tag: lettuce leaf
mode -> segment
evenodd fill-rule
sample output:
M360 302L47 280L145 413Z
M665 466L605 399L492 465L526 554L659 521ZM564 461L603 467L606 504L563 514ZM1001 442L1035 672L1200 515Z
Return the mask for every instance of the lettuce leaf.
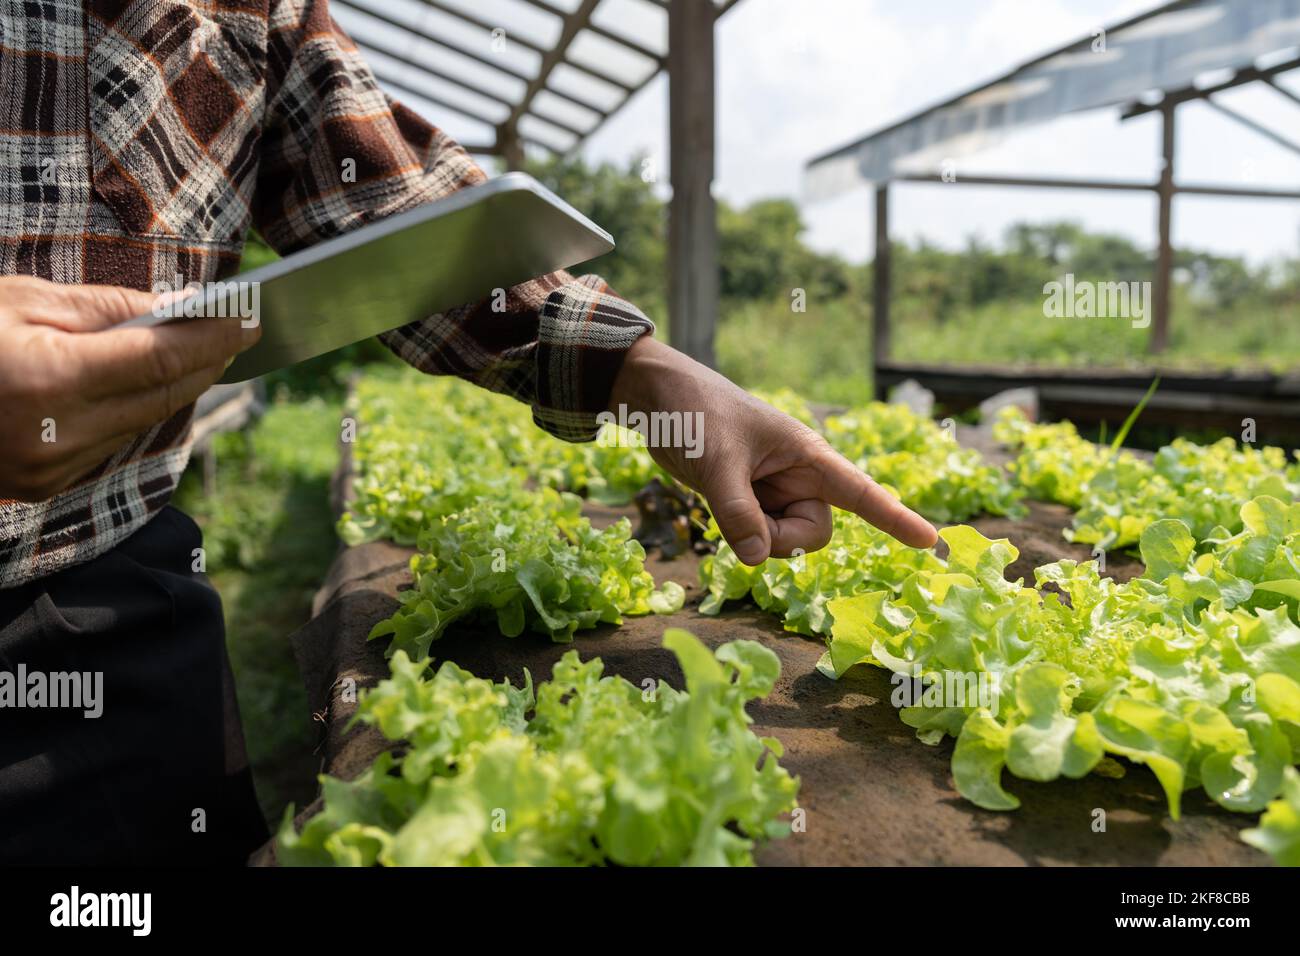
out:
M795 809L799 782L779 766L780 744L754 735L744 705L771 692L781 670L776 654L752 641L735 641L712 652L686 631L669 629L663 639L685 674L685 691L663 684L644 690L619 677L605 676L600 658L583 661L571 650L555 664L550 681L518 688L480 679L447 661L430 677L427 660L412 661L401 649L391 658L391 676L362 696L356 721L375 727L401 749L383 754L352 783L323 776L324 807L297 832L290 807L278 835L278 858L283 865L398 866L459 865L750 865L755 845L790 832L781 816Z

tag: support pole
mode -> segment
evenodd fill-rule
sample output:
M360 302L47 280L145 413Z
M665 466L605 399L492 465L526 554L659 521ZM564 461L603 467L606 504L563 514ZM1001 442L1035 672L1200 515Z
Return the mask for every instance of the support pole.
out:
M889 358L891 342L890 309L892 270L891 240L889 236L888 205L889 184L883 181L875 188L875 247L873 269L872 363L876 369Z
M718 249L716 211L711 189L715 165L714 4L700 0L669 0L668 14L669 50L668 57L669 93L670 173L673 193L669 209L669 332L672 345L706 365L715 366L714 337L719 301Z
M1176 104L1170 103L1162 111L1162 168L1157 190L1159 206L1158 219L1158 243L1154 289L1154 313L1148 349L1153 354L1159 354L1167 348L1168 341L1172 283L1173 251L1171 236L1172 230L1172 205L1175 192L1174 180L1176 135L1175 118Z
M522 142L514 125L508 122L496 127L496 144L498 153L504 160L507 170L511 172L521 170L524 165L525 155Z

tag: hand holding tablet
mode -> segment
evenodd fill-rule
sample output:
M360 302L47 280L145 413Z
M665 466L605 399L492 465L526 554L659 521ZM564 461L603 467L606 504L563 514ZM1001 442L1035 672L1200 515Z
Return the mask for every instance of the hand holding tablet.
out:
M484 299L495 291L595 258L614 248L611 236L526 174L510 173L442 199L371 224L226 281L210 283L190 298L181 297L119 327L146 326L211 317L241 317L247 325L260 324L264 334L255 346L235 358L220 382L236 383L283 368L460 305Z

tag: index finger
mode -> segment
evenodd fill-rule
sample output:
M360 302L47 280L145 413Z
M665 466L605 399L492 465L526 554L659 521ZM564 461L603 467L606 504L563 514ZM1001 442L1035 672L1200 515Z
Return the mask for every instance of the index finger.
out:
M928 548L937 544L938 536L936 530L925 518L908 508L866 474L836 452L829 450L820 466L822 500L833 506L855 513L876 527L913 548Z
M204 369L223 364L255 343L261 335L261 327L243 328L239 317L227 318L200 318L149 327L118 328L72 336L70 350L76 357L76 374L87 397L97 398L165 387Z

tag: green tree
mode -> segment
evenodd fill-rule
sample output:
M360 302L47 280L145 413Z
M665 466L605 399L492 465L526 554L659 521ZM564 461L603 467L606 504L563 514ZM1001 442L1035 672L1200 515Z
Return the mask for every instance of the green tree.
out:
M526 168L531 175L614 236L616 248L611 252L581 265L582 271L600 275L620 294L634 302L655 320L664 318L667 281L665 249L666 245L666 206L654 193L653 185L641 177L642 157L633 157L624 169L607 163L592 167L580 157L553 157L529 162Z

